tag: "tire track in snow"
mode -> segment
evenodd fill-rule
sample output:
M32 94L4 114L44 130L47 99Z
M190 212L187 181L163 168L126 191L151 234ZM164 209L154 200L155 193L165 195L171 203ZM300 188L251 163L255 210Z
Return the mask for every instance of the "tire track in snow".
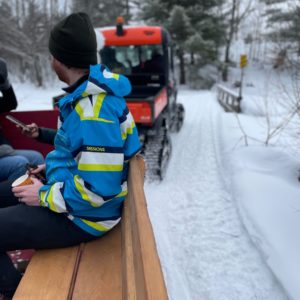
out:
M191 96L188 90L179 95L186 110L186 118L182 130L173 137L173 152L166 177L162 183L152 183L145 186L149 211L165 276L170 299L196 299L231 300L266 299L270 300L285 299L274 278L249 239L240 221L234 201L225 184L226 179L221 167L220 145L218 136L220 132L220 109L214 100L213 94L209 92L199 92L197 97Z

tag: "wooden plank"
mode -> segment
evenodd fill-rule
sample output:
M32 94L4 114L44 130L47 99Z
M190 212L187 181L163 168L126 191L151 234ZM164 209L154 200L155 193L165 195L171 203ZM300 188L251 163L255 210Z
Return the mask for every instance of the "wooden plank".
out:
M102 237L92 242L86 243L85 248L82 254L73 292L72 300L84 300L82 299L95 300L108 299L117 300L122 299L121 248L121 227L119 223L113 230Z
M127 275L129 279L128 282L132 281L131 285L127 285L127 293L130 295L134 295L136 299L147 299L146 283L144 273L144 265L140 262L142 262L142 251L141 246L140 233L137 227L138 226L135 206L134 202L137 201L137 185L141 185L143 188L143 179L141 176L139 168L140 168L139 160L144 163L141 158L133 157L130 162L129 174L128 183L128 190L129 192L127 196L127 208L130 213L130 231L131 239L127 240L131 243L127 245L128 252L130 251L134 252L132 256L132 266ZM144 219L145 223L150 220ZM145 206L145 202L141 199L142 202ZM134 169L139 172L133 172ZM127 299L125 296L123 299ZM132 184L134 181L134 185ZM151 235L149 238L151 239Z
M131 214L133 248L135 251L134 260L136 286L137 288L137 299L158 299L163 300L168 298L159 258L157 252L154 236L148 213L143 187L143 177L144 162L141 157L137 156L131 160L129 172L129 183L128 181L129 190L134 192L128 195L128 201Z
M123 281L122 298L125 300L129 299L132 300L137 300L136 287L135 275L134 262L134 257L135 253L133 253L132 232L132 225L130 211L128 202L129 200L127 196L124 206L123 210L122 223L122 275Z
M68 248L49 250L40 250L35 254L26 270L25 275L21 281L15 294L12 300L41 300L39 299L48 300L65 300L68 298L68 294L73 274L73 269L76 262L79 247L70 247Z

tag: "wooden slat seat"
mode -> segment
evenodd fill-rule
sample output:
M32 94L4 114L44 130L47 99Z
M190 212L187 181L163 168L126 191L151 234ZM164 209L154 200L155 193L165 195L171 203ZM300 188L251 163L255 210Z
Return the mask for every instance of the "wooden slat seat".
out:
M121 223L105 236L92 242L69 248L37 251L30 262L13 299L18 300L59 300L72 299L76 300L127 299L134 299L141 300L146 299L161 300L168 299L166 289L152 229L147 210L143 187L144 171L144 162L141 156L136 156L130 162L128 189L129 193L125 202Z

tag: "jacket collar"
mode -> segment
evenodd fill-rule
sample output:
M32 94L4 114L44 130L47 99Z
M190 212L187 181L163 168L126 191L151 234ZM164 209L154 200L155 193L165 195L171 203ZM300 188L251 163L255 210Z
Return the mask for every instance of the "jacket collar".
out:
M75 91L81 84L87 80L88 80L89 76L89 74L86 74L84 75L74 83L71 85L67 87L63 88L64 91L69 94Z

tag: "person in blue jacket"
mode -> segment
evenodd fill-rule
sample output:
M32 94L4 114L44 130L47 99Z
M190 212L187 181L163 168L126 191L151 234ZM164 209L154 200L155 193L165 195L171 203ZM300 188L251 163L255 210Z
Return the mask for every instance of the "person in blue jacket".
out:
M131 85L126 77L112 73L103 65L97 63L97 49L95 33L88 16L84 13L73 13L61 21L50 31L49 48L52 57L52 66L60 80L68 84L66 96L59 101L60 117L60 125L54 139L55 149L47 155L45 165L46 181L45 185L35 177L32 185L13 188L13 193L20 204L0 209L0 293L8 296L12 296L20 280L21 276L13 266L5 251L32 248L36 249L66 247L92 240L105 234L120 221L123 202L127 193L127 176L129 159L139 152L141 147L135 123L123 97L131 92ZM45 167L40 166L35 172L39 171Z

